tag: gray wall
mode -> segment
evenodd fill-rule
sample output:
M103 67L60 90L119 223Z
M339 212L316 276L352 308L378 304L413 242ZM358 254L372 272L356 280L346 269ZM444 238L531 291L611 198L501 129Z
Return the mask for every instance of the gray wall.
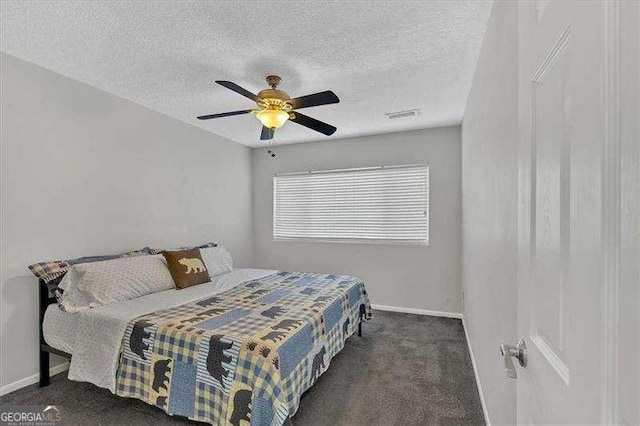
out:
M518 21L517 2L496 1L492 9L466 109L462 127L463 245L463 271L464 317L490 420L494 424L513 424L515 420L515 381L506 377L499 352L499 344L515 342L517 321L516 300L517 141L518 135Z
M213 240L225 243L238 265L250 265L252 253L250 149L122 99L2 53L1 60L2 179L1 196L1 334L0 373L2 386L38 373L38 305L36 280L26 268L33 262L86 255L115 253L148 245L169 246Z
M360 277L368 287L372 303L399 307L461 313L461 187L460 164L460 126L372 136L283 146L276 149L277 156L273 159L262 149L252 149L254 225L256 266L277 269L343 273ZM274 173L416 163L428 163L430 167L430 242L428 247L420 246L376 244L326 243L274 241L272 237L273 196L272 185Z

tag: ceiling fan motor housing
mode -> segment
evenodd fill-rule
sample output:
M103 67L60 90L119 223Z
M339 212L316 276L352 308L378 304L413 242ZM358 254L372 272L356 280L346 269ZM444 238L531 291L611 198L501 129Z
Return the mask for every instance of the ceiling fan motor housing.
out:
M258 105L264 108L284 109L291 110L290 105L285 103L292 98L285 92L276 88L281 81L281 77L274 75L270 75L266 77L267 84L272 88L260 91L257 96L262 100L258 102Z
M281 90L275 89L266 89L264 90L263 90L258 93L258 97L262 99L277 99L283 101L285 101L290 100L290 96L285 92Z

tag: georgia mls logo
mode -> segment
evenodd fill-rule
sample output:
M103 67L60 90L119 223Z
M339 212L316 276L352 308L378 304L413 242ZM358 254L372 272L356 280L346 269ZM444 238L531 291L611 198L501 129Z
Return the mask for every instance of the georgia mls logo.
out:
M61 406L51 405L45 406L6 406L0 407L0 424L10 426L44 426L53 425L58 426L62 424L63 419Z
M62 414L60 410L57 406L53 405L49 406L48 406L43 410L42 415L43 421L47 422L58 422L62 420Z

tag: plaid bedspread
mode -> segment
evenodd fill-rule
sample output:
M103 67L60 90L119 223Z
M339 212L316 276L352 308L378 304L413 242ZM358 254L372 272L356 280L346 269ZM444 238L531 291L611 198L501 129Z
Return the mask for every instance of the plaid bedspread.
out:
M115 392L121 396L137 398L164 409L167 413L213 424L281 425L287 423L297 410L301 396L328 367L330 360L343 348L345 340L357 330L358 322L371 318L371 309L364 285L357 277L283 271L266 277L241 284L228 291L191 303L148 314L131 321L123 338Z

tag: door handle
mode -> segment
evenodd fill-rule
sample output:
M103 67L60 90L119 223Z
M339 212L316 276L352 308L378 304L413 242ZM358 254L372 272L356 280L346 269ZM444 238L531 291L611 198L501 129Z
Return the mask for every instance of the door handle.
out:
M526 367L527 361L526 343L521 338L516 346L503 344L500 345L500 349L504 362L504 367L508 377L513 378L517 378L517 373L515 369L514 363L512 358L516 358L518 362L521 367Z

